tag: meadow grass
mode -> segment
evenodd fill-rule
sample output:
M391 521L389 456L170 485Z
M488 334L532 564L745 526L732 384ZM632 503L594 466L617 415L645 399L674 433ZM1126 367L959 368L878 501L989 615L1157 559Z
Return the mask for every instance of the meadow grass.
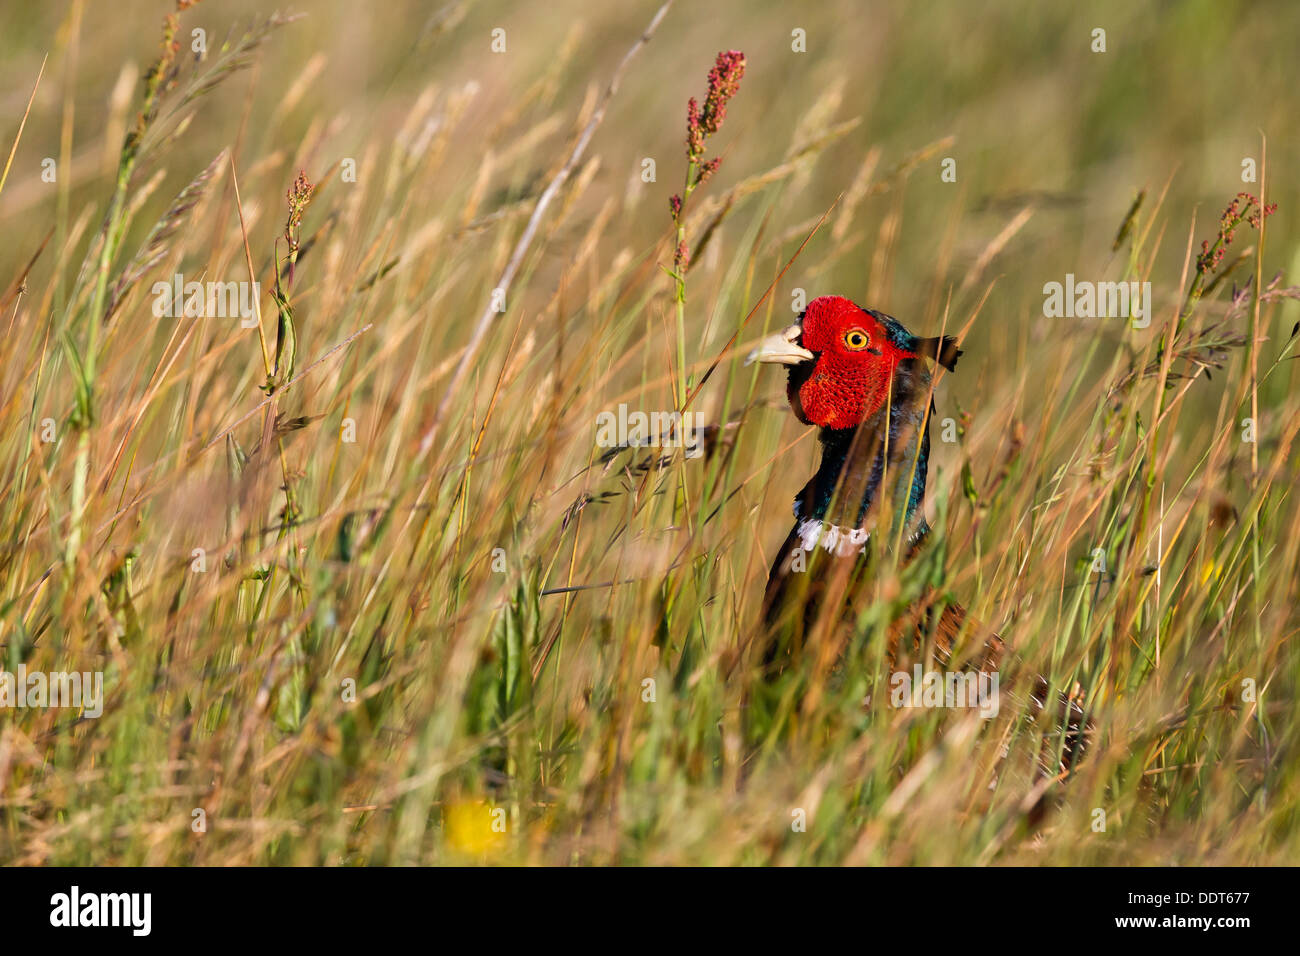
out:
M1295 862L1300 846L1297 451L1296 210L1294 107L1275 76L1296 11L1192 4L1155 26L1109 6L1110 52L1089 53L1090 16L1008 2L977 23L944 6L886 7L871 30L835 4L797 18L775 6L673 7L639 45L660 4L616 11L398 4L372 20L333 3L303 3L304 18L258 16L253 4L183 10L157 53L162 4L138 4L118 27L76 0L4 30L23 51L5 64L1 117L15 150L0 187L0 355L0 662L8 671L103 671L104 713L12 708L0 718L0 861L24 864L1161 864ZM963 334L966 356L937 389L928 550L904 570L882 567L856 643L840 661L807 654L774 688L784 730L758 734L741 711L759 681L752 649L767 566L791 524L790 500L815 467L815 437L788 412L782 375L741 361L759 335L789 323L796 295L842 294L895 315L917 334ZM998 717L889 706L883 629L931 582L996 629L1015 651L1009 674L1041 673L1084 703L1097 729L1069 779L1039 779L1041 731L1022 689L1006 693ZM747 74L710 151L724 162L675 218L667 201L686 176L686 97L699 96L717 50L745 49ZM708 425L705 455L595 445L601 411L681 409L685 394ZM1152 322L1044 317L1042 286L1066 276L1153 283ZM155 317L152 286L179 273L198 281L259 281L256 328L228 316ZM1215 244L1220 210L1243 188L1280 208L1198 269L1202 239ZM208 54L190 51L192 27L207 28ZM1258 161L1258 182L1241 183L1241 156ZM811 53L790 50L793 28L807 29ZM1222 73L1189 92L1213 56ZM957 157L957 182L942 181L943 158Z

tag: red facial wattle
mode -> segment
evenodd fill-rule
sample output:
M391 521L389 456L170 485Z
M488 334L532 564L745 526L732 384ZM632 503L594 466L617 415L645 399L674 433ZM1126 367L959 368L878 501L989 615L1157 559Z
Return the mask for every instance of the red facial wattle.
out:
M801 421L833 429L854 428L879 410L887 399L896 366L901 360L915 355L894 344L876 318L847 299L834 295L813 299L804 315L798 344L815 354L815 362L792 370L786 390L792 407Z

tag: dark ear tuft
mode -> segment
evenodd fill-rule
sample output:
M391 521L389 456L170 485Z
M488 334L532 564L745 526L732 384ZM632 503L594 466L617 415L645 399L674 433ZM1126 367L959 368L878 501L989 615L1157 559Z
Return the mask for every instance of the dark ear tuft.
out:
M918 353L936 361L949 371L955 371L955 366L959 357L963 354L963 350L959 348L957 339L952 336L917 338Z

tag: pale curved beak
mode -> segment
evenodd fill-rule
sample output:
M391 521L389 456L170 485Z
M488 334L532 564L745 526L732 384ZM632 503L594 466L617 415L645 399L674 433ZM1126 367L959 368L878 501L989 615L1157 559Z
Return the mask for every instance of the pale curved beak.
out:
M814 353L796 344L802 330L799 325L795 324L762 340L746 359L745 363L746 367L754 362L776 364L795 365L815 359Z

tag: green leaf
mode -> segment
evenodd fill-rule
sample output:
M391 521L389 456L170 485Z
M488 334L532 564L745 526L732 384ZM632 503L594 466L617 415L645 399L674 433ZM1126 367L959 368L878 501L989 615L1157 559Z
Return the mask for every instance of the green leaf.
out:
M296 355L296 332L292 309L288 301L278 289L274 289L271 294L278 308L277 336L275 356L272 379L277 388L292 379Z
M963 462L961 475L963 492L965 497L975 506L978 502L978 494L976 489L972 471L969 460Z

